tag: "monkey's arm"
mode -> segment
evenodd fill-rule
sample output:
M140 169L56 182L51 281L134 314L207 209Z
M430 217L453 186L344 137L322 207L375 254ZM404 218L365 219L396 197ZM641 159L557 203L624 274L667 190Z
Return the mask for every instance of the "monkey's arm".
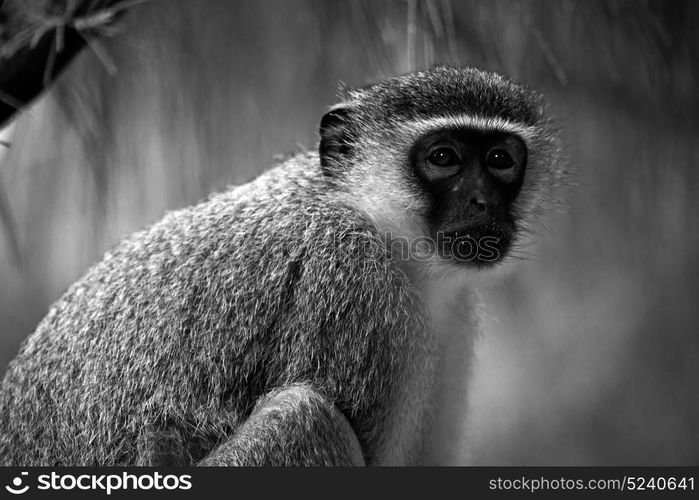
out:
M253 412L232 437L223 443L198 464L206 466L364 466L364 460L358 440L347 419L322 395L306 385L295 385L273 391L258 402Z

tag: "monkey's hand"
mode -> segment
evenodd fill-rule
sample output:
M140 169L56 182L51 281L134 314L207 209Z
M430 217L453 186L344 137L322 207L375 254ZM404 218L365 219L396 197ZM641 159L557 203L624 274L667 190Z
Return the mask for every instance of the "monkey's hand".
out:
M223 443L198 464L205 466L355 466L364 465L364 460L357 437L346 418L322 395L306 385L293 385L270 392L258 402L250 417L245 421L232 437Z

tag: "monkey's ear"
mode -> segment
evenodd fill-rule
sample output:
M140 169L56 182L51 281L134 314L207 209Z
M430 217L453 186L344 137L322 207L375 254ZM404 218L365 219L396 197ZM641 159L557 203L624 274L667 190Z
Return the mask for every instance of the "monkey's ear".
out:
M352 153L354 138L354 134L352 125L353 121L353 110L351 106L347 104L339 104L328 111L321 119L319 132L320 136L319 153L321 166L324 172L329 175L335 174L345 165L348 158Z

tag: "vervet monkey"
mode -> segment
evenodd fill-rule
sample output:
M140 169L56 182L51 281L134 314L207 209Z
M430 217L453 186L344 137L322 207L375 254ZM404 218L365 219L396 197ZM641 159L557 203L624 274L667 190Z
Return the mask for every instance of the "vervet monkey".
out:
M170 213L151 227L127 238L66 291L23 345L9 367L0 392L0 464L5 465L357 465L448 463L454 460L473 340L477 330L475 287L507 265L510 248L521 243L538 214L547 210L549 193L561 174L558 142L537 94L494 73L451 67L438 67L352 90L321 119L319 151L294 156L245 185L215 195L200 205Z

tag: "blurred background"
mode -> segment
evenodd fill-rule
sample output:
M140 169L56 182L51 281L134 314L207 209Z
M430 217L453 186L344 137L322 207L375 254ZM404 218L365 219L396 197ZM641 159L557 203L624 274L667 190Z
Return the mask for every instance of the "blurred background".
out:
M133 8L123 19L120 33L83 52L56 85L13 123L12 149L0 148L0 373L58 296L110 247L129 233L160 218L165 211L195 203L212 192L248 180L273 163L275 156L315 147L318 118L334 101L340 84L354 86L439 63L456 63L502 72L544 92L562 129L577 186L561 194L568 199L568 212L552 215L532 256L498 287L486 292L485 332L478 345L470 398L468 464L634 464L699 464L699 201L699 90L698 1L636 1L350 0L153 0Z

